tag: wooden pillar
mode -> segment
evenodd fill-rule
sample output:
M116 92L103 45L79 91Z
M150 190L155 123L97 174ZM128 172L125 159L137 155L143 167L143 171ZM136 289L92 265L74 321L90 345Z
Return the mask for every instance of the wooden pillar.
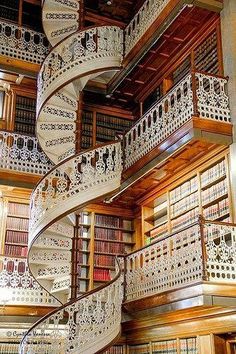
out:
M209 334L211 335L203 335L198 337L198 340L199 354L215 354L214 345L214 340L213 335Z
M224 8L221 13L221 25L222 43L223 53L224 75L229 76L228 91L229 96L230 100L231 118L232 122L234 126L234 141L230 148L230 177L232 189L232 193L233 209L236 210L236 168L235 170L236 162L236 0L224 0ZM235 223L235 217L234 220Z
M75 300L78 296L79 283L78 274L78 268L79 258L78 260L79 252L79 216L76 216L76 224L74 228L74 236L72 240L72 244L71 261L71 295L70 300Z

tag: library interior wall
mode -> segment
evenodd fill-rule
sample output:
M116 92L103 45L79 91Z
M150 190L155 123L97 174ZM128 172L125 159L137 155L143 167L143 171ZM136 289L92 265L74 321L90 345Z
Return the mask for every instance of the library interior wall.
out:
M233 206L236 211L236 0L224 0L224 8L221 14L221 21L222 41L223 51L224 73L225 76L229 76L229 82L228 89L230 100L231 118L234 126L233 137L233 143L230 147L231 176L232 196Z

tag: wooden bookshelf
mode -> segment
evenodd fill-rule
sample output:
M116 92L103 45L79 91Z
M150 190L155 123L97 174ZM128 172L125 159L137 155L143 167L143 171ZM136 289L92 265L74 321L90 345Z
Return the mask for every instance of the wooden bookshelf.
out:
M16 94L16 98L15 111L14 130L15 132L24 134L35 135L36 112L36 99L31 97Z
M95 212L88 212L84 211L79 214L79 231L81 243L79 245L79 260L80 264L79 273L79 278L80 288L84 291L89 290L100 285L105 282L111 280L113 271L115 270L115 256L121 256L130 252L131 252L135 244L133 241L133 224L132 220L123 218L124 217L103 214Z
M180 184L174 184L169 186L164 194L158 195L153 201L151 206L144 206L144 230L146 237L145 243L147 244L154 241L158 238L162 238L173 232L177 232L181 229L187 227L197 221L200 214L207 220L229 221L233 220L233 212L231 207L231 198L229 177L228 168L228 154L222 153L217 159L217 157L204 164L197 170L190 173L188 177L182 179Z
M81 129L82 132L81 137L81 148L82 150L90 148L100 144L116 140L119 135L130 128L132 124L132 120L119 117L113 116L94 110L85 109L82 114L82 118Z
M28 248L28 238L29 216L29 205L27 204L9 200L7 204L7 210L5 230L4 255L8 256L17 257L26 257Z

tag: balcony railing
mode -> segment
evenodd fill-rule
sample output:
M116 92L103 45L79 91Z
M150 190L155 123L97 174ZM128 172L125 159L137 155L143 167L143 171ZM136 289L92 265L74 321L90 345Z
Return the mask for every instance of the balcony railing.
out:
M199 223L195 223L180 231L154 243L125 257L125 285L126 283L125 296L127 301L137 300L141 298L158 294L167 291L176 289L202 281L212 281L222 283L236 283L236 225L228 223L207 221L200 219Z
M146 0L143 5L133 18L125 30L125 55L127 55L141 38L147 30L157 18L166 5L171 1L169 0Z
M34 137L6 131L0 131L0 169L4 169L27 173L38 175L44 175L52 169L53 165L42 150L40 148L37 139Z
M31 306L29 305L42 306L59 306L58 302L45 291L39 285L30 275L26 259L20 259L8 257L1 256L0 261L0 306L17 305L24 305Z
M47 40L44 34L25 28L19 26L15 24L6 22L0 19L0 54L4 56L10 57L32 63L41 65L46 56L49 51L49 45Z
M227 79L223 77L197 72L192 74L188 74L185 78L171 89L164 97L154 104L150 110L125 134L124 139L125 161L123 166L127 169L169 137L194 116L218 122L230 123L230 119L229 100L227 94Z

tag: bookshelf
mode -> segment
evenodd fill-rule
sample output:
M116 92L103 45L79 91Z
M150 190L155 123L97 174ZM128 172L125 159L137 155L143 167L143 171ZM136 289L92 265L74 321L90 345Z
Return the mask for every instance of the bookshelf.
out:
M29 208L28 204L21 203L12 201L8 201L7 206L6 227L5 236L4 251L4 255L8 256L17 257L27 257L28 237L29 215Z
M229 222L233 219L233 212L231 206L231 197L228 167L228 157L226 153L222 153L218 159L213 159L202 165L194 171L189 173L188 177L182 179L181 183L170 185L166 192L156 197L149 206L143 206L144 222L144 232L146 236L146 244L154 241L158 238L162 238L171 233L177 233L182 229L196 222L200 213L205 219Z
M33 135L35 135L36 112L36 99L34 98L16 94L15 112L15 116L14 131L18 133Z
M79 245L79 276L80 292L87 291L92 289L112 279L112 272L115 271L115 256L121 256L132 251L134 245L133 238L133 221L119 216L110 215L94 212L82 211L78 216L79 220L78 220L80 239L81 243Z
M81 148L82 150L94 147L94 146L108 142L113 141L121 134L126 130L130 128L132 124L132 120L114 116L108 115L95 110L84 109L82 114L81 131L82 129L81 140Z

